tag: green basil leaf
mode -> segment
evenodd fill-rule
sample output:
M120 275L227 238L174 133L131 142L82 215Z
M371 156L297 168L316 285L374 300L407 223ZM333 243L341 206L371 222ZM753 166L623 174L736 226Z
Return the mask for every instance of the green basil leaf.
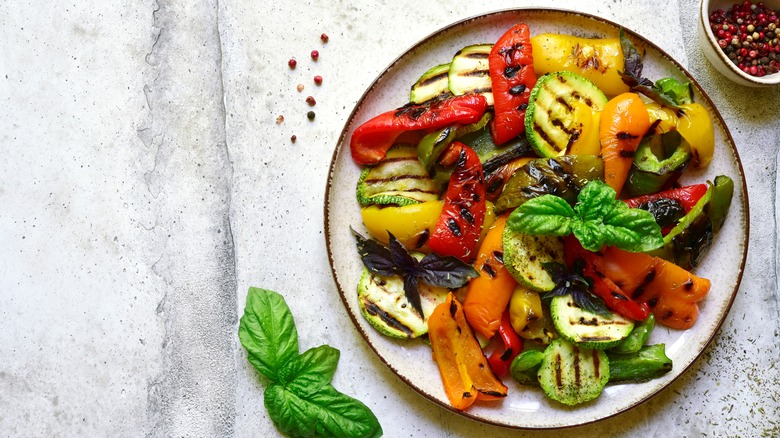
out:
M316 392L325 385L330 383L335 372L340 355L340 351L328 345L322 345L318 347L310 349L289 361L279 372L279 382L284 385L290 390L304 397L308 396Z
M248 360L259 372L274 382L279 380L279 371L287 362L298 355L298 339L296 327L291 313L283 297L278 293L268 290L250 287L248 292L244 314L241 318L239 326L239 339L248 353Z
M603 233L603 224L599 221L595 221L581 222L577 221L572 224L572 231L574 235L585 249L593 252L597 252L601 250L605 242L605 237Z
M594 180L586 185L579 194L574 209L582 221L602 221L612 210L617 203L624 204L616 199L616 193L614 189L602 181Z
M529 200L521 205L512 212L507 221L507 225L512 231L524 234L541 235L564 236L571 233L572 220L576 213L564 199L557 196L547 194Z
M330 383L324 386L318 391L305 398L280 385L276 384L266 389L264 396L264 403L270 417L276 426L283 432L293 436L312 436L356 438L361 437L378 437L382 435L382 429L377 419L368 407L361 402L339 392Z
M632 252L645 252L658 248L663 245L663 239L660 228L652 214L640 209L632 209L622 203L622 205L614 209L604 220L602 231L605 243Z

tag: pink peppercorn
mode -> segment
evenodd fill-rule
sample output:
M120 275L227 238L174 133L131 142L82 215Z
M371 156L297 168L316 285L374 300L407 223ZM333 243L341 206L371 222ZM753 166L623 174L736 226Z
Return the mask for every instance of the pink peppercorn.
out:
M319 57L319 52L317 50L313 50L311 53L311 58L316 61Z

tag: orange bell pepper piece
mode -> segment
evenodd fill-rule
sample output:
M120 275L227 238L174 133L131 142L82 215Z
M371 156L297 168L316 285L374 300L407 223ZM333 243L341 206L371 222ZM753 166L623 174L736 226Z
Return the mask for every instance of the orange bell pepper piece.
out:
M452 406L459 410L465 410L477 400L499 400L507 395L507 388L493 372L473 332L466 321L462 306L451 292L444 302L436 307L428 320L429 336L434 358L438 366L446 394Z
M635 151L650 126L649 116L645 106L637 94L633 93L623 93L610 100L605 106L601 113L599 129L599 138L601 145L601 154L604 162L605 182L619 194L624 184L633 161Z
M698 303L708 294L711 285L708 279L695 276L681 267L660 258L641 253L632 253L609 246L604 252L604 273L634 299L639 302L646 302L659 323L675 329L686 329L692 327L698 316Z
M498 217L486 235L480 247L474 267L479 272L480 276L470 281L468 287L463 304L464 313L469 324L474 330L487 338L492 338L499 327L502 316L511 298L516 282L503 264L502 258L503 248L502 236L508 217L508 213Z

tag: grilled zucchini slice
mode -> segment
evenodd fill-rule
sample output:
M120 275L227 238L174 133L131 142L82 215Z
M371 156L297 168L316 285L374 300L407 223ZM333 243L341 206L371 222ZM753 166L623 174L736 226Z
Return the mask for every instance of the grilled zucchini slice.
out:
M564 263L564 256L563 242L560 238L551 236L536 236L517 233L506 227L503 234L504 264L518 284L538 292L544 292L552 290L555 284L547 271L543 269L542 263L549 262Z
M609 361L605 351L582 348L570 343L564 339L559 338L551 343L545 350L538 376L539 382L545 393L552 399L564 404L571 406L589 401L597 398L608 381L610 376Z
M583 121L586 117L592 119L594 111L601 111L608 100L604 93L588 79L567 70L543 75L537 82L529 97L529 103L525 117L526 136L537 154L542 157L552 157L565 154L568 148L578 139L583 127Z
M421 104L437 98L444 98L452 95L449 88L449 77L450 63L437 65L431 68L423 74L411 88L410 97L410 101L415 104Z
M448 76L449 88L453 95L476 94L482 94L486 98L488 106L492 107L493 103L492 83L490 79L488 58L493 46L492 44L477 44L465 47L456 53L450 65Z
M442 188L441 184L430 178L425 168L418 160L416 145L398 144L389 150L384 160L375 167L367 168L362 171L357 186L357 199L361 206L365 206L373 204L394 204L402 206L423 202L438 200Z
M372 274L364 268L357 289L359 307L362 315L369 323L381 333L390 337L411 339L426 334L428 330L427 320L437 305L444 302L449 291L448 289L420 283L418 287L423 312L421 316L409 302L404 292L403 278L397 276L387 277ZM413 253L419 259L423 258L421 253Z
M617 345L630 334L634 327L634 322L613 312L610 317L606 317L592 313L583 309L576 304L571 295L555 296L551 301L550 309L555 327L561 336L580 347L594 349L603 350Z

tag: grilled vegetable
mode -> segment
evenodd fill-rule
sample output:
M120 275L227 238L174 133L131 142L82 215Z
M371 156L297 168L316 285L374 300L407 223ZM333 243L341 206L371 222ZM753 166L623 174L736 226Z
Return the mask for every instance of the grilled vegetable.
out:
M526 136L537 154L542 157L552 157L565 154L568 148L577 141L583 130L584 124L592 124L594 111L601 111L607 102L606 96L590 81L574 73L563 71L545 75L539 78L531 93L525 119Z
M612 352L625 354L637 352L644 346L653 330L655 325L655 318L651 312L644 321L635 323L632 331L624 340L611 349Z
M521 23L514 26L501 36L490 52L489 59L489 67L494 100L494 111L496 116L491 124L491 135L496 144L500 145L524 133L524 118L530 94L536 82L536 74L533 67L533 60L529 29L526 24Z
M728 176L719 175L695 205L664 238L664 245L652 254L673 262L684 269L690 269L696 266L701 258L710 247L714 234L719 230L725 220L733 195L733 182Z
M435 66L431 68L423 74L411 88L410 97L410 102L417 104L421 104L439 98L446 98L452 95L449 89L449 79L448 79L450 63Z
M542 292L551 290L555 285L547 271L543 268L542 264L548 262L563 262L563 244L560 238L548 236L535 236L517 233L506 227L503 233L504 264L518 284L533 290Z
M551 158L535 159L530 161L512 175L507 182L496 203L496 209L500 212L519 206L528 200L546 194L552 194L563 198L572 205L575 201L580 190L589 182L593 180L603 180L603 162L598 156L579 155L577 156L566 156Z
M463 308L468 322L471 327L486 338L492 338L498 329L504 311L517 284L503 264L503 250L502 237L506 222L506 214L498 218L488 232L480 247L474 266L481 276L470 281L463 304Z
M548 34L540 34L531 39L533 50L534 68L538 75L566 70L580 75L591 81L607 95L614 96L628 91L628 87L621 80L620 72L624 70L623 56L619 39L615 38L604 38L596 39L582 38L570 35Z
M629 199L624 201L631 208L639 208L648 211L653 214L657 222L662 229L662 234L667 235L683 216L689 212L702 197L706 193L708 188L706 184L696 184Z
M610 351L606 352L609 362L610 382L641 382L657 378L672 370L673 365L672 361L665 353L665 344L656 344L643 347L638 352L626 354L612 352Z
M481 233L486 209L485 189L481 163L473 150L458 142L452 144L460 150L455 168L452 174L444 199L444 205L435 229L428 243L429 247L438 254L452 256L464 260L473 259L476 255L476 246Z
M581 348L574 345L563 339L556 339L545 350L541 366L538 372L539 382L545 393L554 400L570 406L586 402L597 398L610 377L610 370L607 356L604 351Z
M518 158L531 152L531 148L527 141L524 137L519 137L511 140L499 146L494 142L490 133L489 129L485 128L463 136L458 140L470 147L476 152L483 164L483 168L486 175L490 174L503 165L514 159Z
M507 396L507 388L494 374L490 367L479 343L467 323L461 305L451 292L445 302L437 306L428 320L429 334L434 359L438 366L446 394L452 406L459 410L465 410L478 399L483 400L497 400Z
M667 107L654 102L646 103L651 124L655 129L656 133L677 130L688 142L691 148L692 156L691 164L696 168L704 168L711 162L714 152L714 128L709 113L705 107L698 103L691 103L683 104L676 108Z
M417 149L414 145L400 144L389 149L386 156L376 167L367 168L363 170L357 185L357 200L363 206L374 204L395 204L401 206L422 202L438 200L442 187L441 185L429 177L425 169L417 158Z
M696 276L671 262L645 254L628 252L612 247L607 247L603 254L603 274L637 302L646 303L655 316L656 322L675 329L688 329L694 324L698 316L698 302L705 298L710 288L710 281Z
M617 314L613 314L609 317L598 315L583 309L575 303L571 295L553 297L550 308L554 324L560 335L567 340L583 348L603 350L610 348L618 344L630 334L634 326L634 322Z
M413 204L401 207L389 205L373 205L361 209L361 214L365 227L374 239L387 244L389 240L388 232L392 234L407 248L416 249L424 248L441 214L443 202L439 200Z
M409 104L400 108L380 114L362 124L355 129L350 140L350 147L353 160L359 165L374 165L380 162L399 136L409 131L434 130L453 125L463 125L477 122L484 114L488 104L482 95L454 96L446 100L436 99L423 105Z
M542 351L534 350L526 350L515 357L510 367L510 372L514 380L523 385L530 386L539 386L539 381L537 374L545 355Z
M601 154L604 161L605 182L620 194L634 158L635 152L642 138L650 126L648 113L642 101L636 93L624 93L613 98L605 105L601 115L599 134L602 150Z
M511 324L514 330L519 333L523 333L527 330L529 325L535 321L541 321L544 317L544 313L541 299L538 293L522 286L516 286L513 291L509 303L509 313Z
M510 322L508 310L505 310L501 318L498 333L502 346L497 348L488 358L489 365L497 377L501 378L505 376L509 373L511 364L513 360L523 349L523 341L513 329Z
M475 94L484 96L488 106L492 106L494 102L490 75L488 58L493 46L490 44L477 44L465 47L456 53L451 63L449 70L449 88L452 93L457 96L467 94Z
M658 192L667 189L675 183L685 170L692 157L689 144L677 131L670 131L666 133L645 137L638 147L623 190L625 195L632 197Z
M418 289L423 310L423 315L419 314L409 302L404 293L404 282L402 278L397 276L383 276L372 274L365 268L359 282L357 291L359 307L362 315L372 326L385 335L398 338L416 338L428 332L427 320L435 307L444 301L449 290L444 288L431 286L426 284L420 284ZM423 256L418 253L415 257L419 259Z

